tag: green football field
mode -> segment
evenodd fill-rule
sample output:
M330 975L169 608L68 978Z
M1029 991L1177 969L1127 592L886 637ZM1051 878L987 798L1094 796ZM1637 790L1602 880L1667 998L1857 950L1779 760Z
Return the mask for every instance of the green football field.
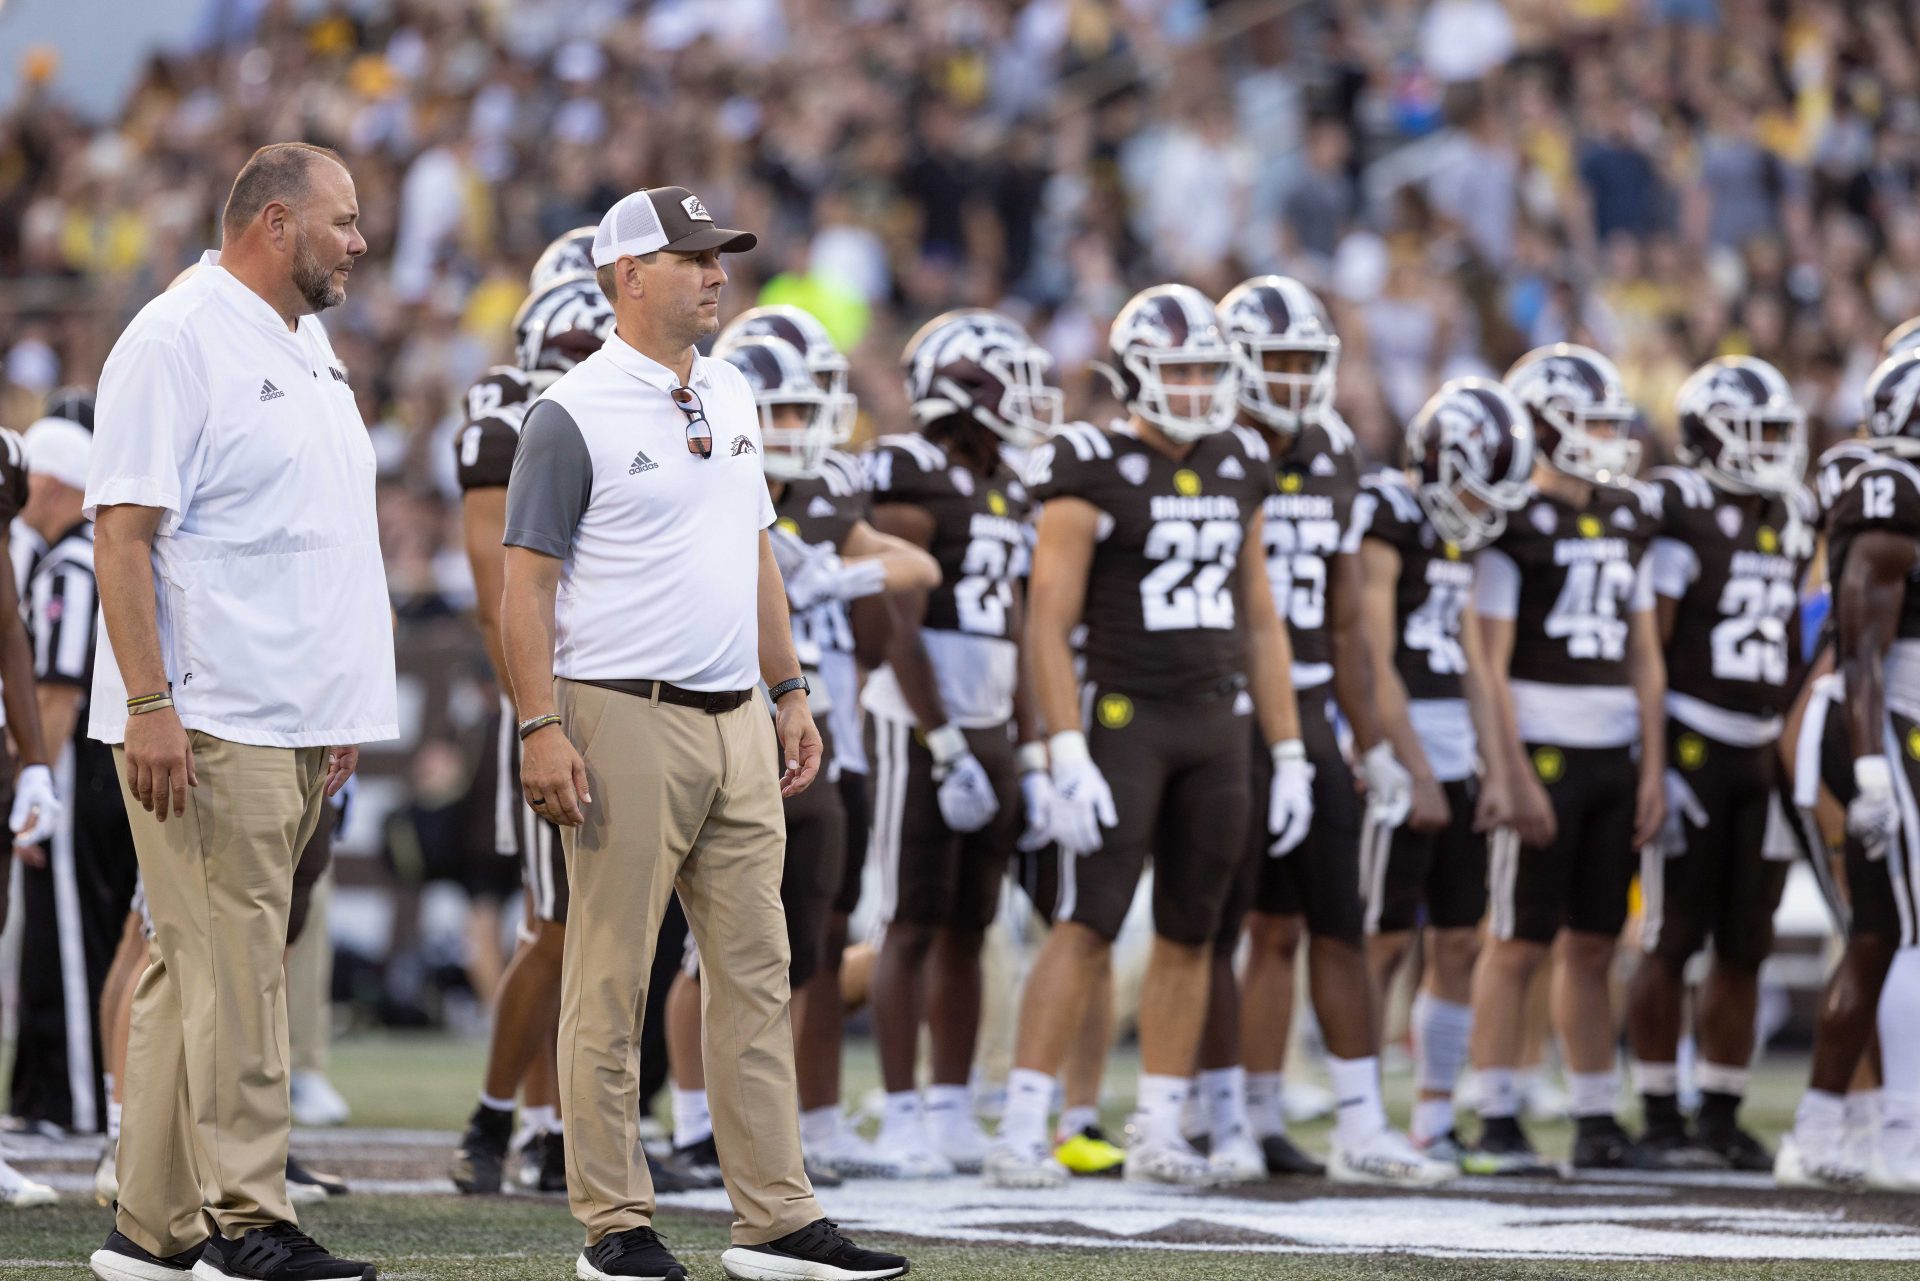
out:
M992 1192L973 1179L915 1184L864 1181L821 1194L826 1209L863 1240L909 1254L917 1275L991 1279L1055 1277L1362 1278L1779 1278L1783 1281L1920 1276L1920 1198L1784 1194L1757 1177L1727 1175L1655 1182L1635 1175L1588 1181L1469 1182L1431 1193L1343 1188L1312 1181L1194 1192L1144 1188L1107 1180L1079 1181L1060 1194ZM445 1157L473 1096L483 1046L439 1037L353 1037L337 1045L333 1078L355 1109L352 1131L299 1132L295 1146L313 1166L341 1171L357 1184L352 1195L303 1212L304 1226L340 1252L375 1260L387 1279L570 1278L580 1236L561 1199L525 1195L473 1200L443 1192ZM94 1142L11 1139L20 1166L56 1183L67 1196L58 1208L0 1214L0 1278L79 1278L110 1222L86 1191ZM664 1206L657 1225L698 1278L718 1278L727 1232L723 1195L696 1192ZM1784 1126L1800 1087L1803 1064L1783 1058L1760 1071L1749 1118L1771 1139ZM856 1043L847 1057L852 1099L871 1083L871 1047ZM1541 1125L1535 1132L1548 1155L1565 1155L1566 1126ZM1110 1083L1115 1100L1130 1096L1132 1062L1122 1055ZM1324 1150L1327 1126L1319 1122L1295 1131L1306 1146ZM1403 1105L1409 1083L1403 1075L1388 1081L1389 1098Z

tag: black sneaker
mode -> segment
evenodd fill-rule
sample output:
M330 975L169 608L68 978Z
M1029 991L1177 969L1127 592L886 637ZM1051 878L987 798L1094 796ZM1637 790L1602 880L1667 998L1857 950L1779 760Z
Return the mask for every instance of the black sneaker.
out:
M565 1142L564 1133L550 1132L539 1137L539 1157L536 1190L542 1193L567 1193Z
M1275 1176L1325 1177L1326 1166L1300 1149L1284 1133L1262 1136L1260 1144L1268 1175Z
M1632 1169L1659 1172L1686 1172L1721 1171L1729 1168L1725 1159L1702 1145L1683 1129L1663 1128L1649 1129L1629 1145L1627 1160ZM1771 1159L1765 1169L1771 1170Z
M1775 1165L1775 1157L1760 1140L1735 1124L1729 1127L1700 1126L1694 1140L1696 1146L1719 1157L1727 1169L1750 1172L1771 1172Z
M696 1182L680 1171L647 1152L646 1161L651 1181L656 1195L697 1190L710 1185Z
M476 1107L450 1166L449 1175L461 1193L489 1195L501 1192L504 1169L512 1128L513 1114L481 1105Z
M1633 1141L1616 1119L1609 1117L1590 1117L1577 1119L1577 1132L1569 1165L1572 1170L1611 1170L1637 1168Z
M1517 1177L1551 1177L1559 1172L1541 1158L1514 1118L1488 1118L1483 1121L1482 1133L1475 1146L1462 1153L1460 1163L1464 1174Z
M902 1256L863 1249L844 1236L834 1222L823 1218L779 1239L760 1245L730 1247L721 1258L724 1273L738 1281L803 1281L814 1278L824 1281L862 1281L903 1276L911 1270L908 1260Z
M675 1171L688 1181L691 1188L715 1188L723 1186L715 1139L710 1135L699 1141L673 1150L663 1163L667 1168Z
M576 1263L576 1275L583 1281L686 1281L688 1271L671 1253L658 1233L649 1227L637 1227L620 1232L608 1234L582 1252Z
M93 1274L102 1281L172 1281L190 1274L205 1249L205 1242L172 1256L162 1257L153 1255L116 1230L110 1233L103 1246L90 1257L90 1264Z
M348 1184L337 1175L311 1170L290 1153L286 1167L286 1179L289 1185L298 1184L317 1188L329 1197L344 1196L350 1192Z
M232 1278L248 1281L376 1281L376 1268L370 1263L337 1258L292 1224L282 1223L248 1230L236 1241L217 1234L209 1239L193 1273L203 1281Z

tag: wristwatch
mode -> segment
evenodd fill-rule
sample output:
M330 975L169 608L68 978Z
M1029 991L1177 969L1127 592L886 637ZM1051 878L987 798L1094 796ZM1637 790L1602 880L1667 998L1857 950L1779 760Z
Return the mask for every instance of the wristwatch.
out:
M803 675L786 679L769 688L768 693L770 699L777 703L780 698L789 693L798 690L804 694L810 694L810 684Z

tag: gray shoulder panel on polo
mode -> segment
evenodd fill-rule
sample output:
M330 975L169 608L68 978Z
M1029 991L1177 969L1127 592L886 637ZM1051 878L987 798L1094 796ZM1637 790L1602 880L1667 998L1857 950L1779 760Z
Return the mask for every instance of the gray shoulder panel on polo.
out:
M569 412L554 400L544 398L535 402L523 423L509 478L504 545L522 547L562 560L569 554L574 536L592 494L593 460L580 428Z

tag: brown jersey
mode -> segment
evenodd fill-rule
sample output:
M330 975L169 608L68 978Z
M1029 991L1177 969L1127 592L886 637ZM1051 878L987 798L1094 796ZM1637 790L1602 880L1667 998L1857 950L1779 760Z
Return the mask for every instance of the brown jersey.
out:
M1357 453L1351 431L1333 414L1303 420L1286 456L1274 460L1275 490L1264 501L1263 544L1274 603L1288 622L1293 654L1293 680L1297 689L1318 687L1332 679L1328 591L1335 556L1356 551L1358 536L1352 527L1352 511L1359 484Z
M826 547L840 553L851 530L866 517L868 506L857 461L845 454L827 453L817 476L787 481L775 503L776 528L793 535L812 549ZM824 652L853 653L853 638L846 602L830 598L791 617L796 650L804 666L815 667Z
M1863 532L1882 531L1910 539L1920 537L1920 468L1905 460L1884 455L1855 470L1829 513L1829 573L1835 588L1834 617L1839 620L1845 617L1837 594L1855 541ZM1920 563L1908 575L1895 636L1901 640L1920 639Z
M469 389L465 398L465 424L456 437L457 477L462 491L490 488L506 488L522 424L538 394L527 374L514 366L496 366L487 370Z
M1365 476L1355 508L1355 526L1363 536L1392 548L1401 560L1395 592L1395 666L1411 700L1462 699L1466 658L1461 639L1463 614L1472 597L1473 567L1456 546L1440 539L1405 476L1398 471L1382 471Z
M1805 490L1763 501L1722 492L1697 470L1664 466L1651 473L1649 489L1657 496L1658 530L1652 548L1654 590L1678 603L1666 660L1669 691L1723 710L1754 717L1774 717L1784 712L1792 675L1798 664L1798 585L1813 554L1814 498Z
M1086 676L1096 687L1151 701L1217 696L1245 686L1245 642L1237 601L1238 569L1246 528L1272 489L1269 452L1260 434L1240 427L1199 439L1184 459L1174 460L1117 425L1109 431L1077 422L1034 451L1028 476L1036 502L1068 497L1084 500L1103 513L1084 603Z
M28 479L23 436L9 429L0 428L0 527L10 524L22 511L28 499Z

